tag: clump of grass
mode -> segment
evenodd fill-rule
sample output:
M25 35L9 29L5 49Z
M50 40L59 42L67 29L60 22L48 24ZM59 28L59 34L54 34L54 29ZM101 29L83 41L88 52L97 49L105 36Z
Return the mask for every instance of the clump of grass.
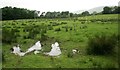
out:
M61 29L60 28L56 28L55 31L61 31Z
M72 27L70 27L70 30L72 30Z
M113 53L117 42L116 37L115 39L114 35L110 36L104 35L96 35L95 37L91 38L89 38L87 50L88 55L89 54L98 55L102 55L109 54Z
M61 22L61 24L67 24L67 22Z
M72 52L68 52L67 55L68 58L73 58L73 53Z
M66 29L66 32L68 32L68 28L64 28Z
M48 26L48 30L52 30L54 28L51 26L52 25Z
M92 62L93 68L102 68L102 66L100 62L94 61Z
M39 40L43 41L47 40L48 36L43 33L41 33L41 39Z
M3 28L2 33L2 42L4 43L8 43L9 44L17 42L17 38L19 35L19 33L15 31L18 29L11 29ZM8 35L9 35L9 36L8 37Z

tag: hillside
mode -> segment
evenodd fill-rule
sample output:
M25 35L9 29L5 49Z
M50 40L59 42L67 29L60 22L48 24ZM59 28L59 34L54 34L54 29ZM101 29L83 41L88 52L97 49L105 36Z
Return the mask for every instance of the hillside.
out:
M2 24L3 36L2 39L2 46L3 56L4 60L2 65L4 69L5 68L118 68L118 59L117 52L118 44L116 44L119 41L116 41L118 37L118 27L117 14L111 14L109 15L98 15L90 16L75 18L64 18L48 19L44 18L38 19L31 19L3 21ZM35 44L39 39L42 45L42 51L39 52L41 53L35 54L33 52L29 53L22 57L19 56L12 53L11 54L10 48L11 48L17 44L19 44L23 52L26 52L26 50ZM51 45L57 41L59 44L60 49L62 52L62 54L56 57L48 56L43 53L48 52L52 51L51 50ZM106 52L106 47L108 48L111 49L111 47L114 43L112 42L116 42L114 46L112 46L115 49L112 49L114 52L113 54L96 55L96 53L92 54L88 54L88 46L89 48L98 53L101 52ZM96 35L100 36L104 36L101 40L101 37L96 39L95 37L97 37ZM78 51L75 53L73 53L72 49L76 49ZM98 48L95 48L91 48L91 44L92 45ZM91 43L91 39L93 40ZM108 52L109 50L107 48L107 50ZM110 35L110 40L109 38Z
M102 12L104 7L106 6L99 6L101 7L97 7L87 10L82 10L74 11L73 13L81 14L82 12L87 11L91 14L92 13L96 11L98 13ZM112 7L114 6L110 6L108 7Z

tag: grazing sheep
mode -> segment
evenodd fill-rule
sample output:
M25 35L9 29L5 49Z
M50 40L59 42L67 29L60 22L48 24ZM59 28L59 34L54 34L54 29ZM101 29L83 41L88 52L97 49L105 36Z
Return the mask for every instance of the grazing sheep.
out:
M19 56L24 56L26 54L23 52L18 53Z
M52 48L50 52L49 53L45 53L46 55L53 56L57 56L61 54L61 50L60 50L58 42L54 42L56 43L51 45Z
M28 53L34 51L38 51L42 49L40 41L39 41L34 44L36 45L34 45L28 49L25 53Z
M59 47L59 46L58 42L55 42L55 46Z
M23 52L21 52L21 50L19 46L15 47L17 46L13 46L13 48L11 48L12 52L10 52L16 54L14 55L24 56L26 54Z
M73 49L72 52L74 54L79 53L78 49Z
M73 54L77 53L77 51L78 50L74 49L72 51Z

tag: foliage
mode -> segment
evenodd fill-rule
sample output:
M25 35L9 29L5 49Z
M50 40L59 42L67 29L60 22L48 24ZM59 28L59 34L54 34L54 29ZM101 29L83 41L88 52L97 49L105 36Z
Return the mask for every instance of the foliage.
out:
M84 16L86 16L90 15L88 11L86 11L82 12L83 17Z
M38 11L32 10L28 10L23 8L19 8L13 7L14 8L10 7L5 7L1 8L2 10L2 20L9 20L22 19L29 19L38 17Z
M67 24L67 22L61 22L61 24Z
M15 31L19 31L16 29L12 29L10 30L6 28L3 28L2 33L2 42L5 43L13 43L17 42L17 36L19 36L19 34Z
M100 14L100 13L94 12L91 14L87 11L82 12L81 14L77 14L71 13L69 11L55 12L56 11L52 12L43 12L39 15L41 16L38 16L40 12L41 11L31 10L25 9L23 8L11 7L5 6L7 7L0 8L1 11L2 9L2 17L3 15L2 20L10 20L23 19L27 19L40 18L38 17L43 18L64 18L77 17L84 16L95 15ZM120 12L120 7L116 6L112 7L107 7L107 6L103 8L103 11L101 11L101 15L102 14L119 14Z
M110 7L106 6L105 8L104 6L102 13L105 14L119 14L120 12L120 7L114 6L115 7Z
M56 28L55 31L61 31L61 29L60 28Z
M52 25L48 26L48 30L52 30L54 28L51 26Z
M87 50L88 55L89 54L98 55L102 55L109 54L113 53L117 42L117 40L114 35L110 36L104 35L96 35L95 37L91 38L89 38Z
M45 19L47 18L33 19L14 20L6 21L2 21L2 29L7 28L7 30L16 29L18 29L19 31L15 30L17 31L14 33L19 33L21 37L17 37L18 42L21 46L21 48L24 52L30 47L37 41L40 40L43 49L39 54L35 55L33 53L27 54L23 57L20 57L10 53L10 50L9 50L13 43L9 44L4 44L3 43L2 48L4 51L5 59L5 63L2 64L2 67L5 68L54 68L58 67L65 68L105 68L117 68L118 62L116 57L112 56L104 56L96 55L98 56L92 55L88 55L84 53L88 50L86 50L86 45L88 44L87 42L89 37L93 37L94 34L98 34L104 32L109 35L111 35L115 33L116 35L118 32L118 25L117 21L116 21L118 17L116 16L119 14L111 14L107 15L100 15L88 16L76 18L67 18ZM57 57L53 57L47 56L42 53L47 52L49 52L51 49L51 44L55 43L56 41L59 43L62 53L61 55ZM28 38L28 36L30 32L34 34L35 33L34 39L30 38ZM79 53L77 54L73 54L72 51L73 49L77 49L75 48L79 49ZM53 22L55 22L59 24L60 25L52 26L52 24ZM81 25L85 26L86 24L87 28L81 29L80 28ZM57 32L54 30L58 28L62 29L61 30L60 32ZM54 29L52 30L48 30L49 26L50 26ZM66 27L68 28L68 32L65 32ZM61 24L62 22L66 22L68 24ZM115 35L114 35L115 39L117 39L119 38ZM96 20L93 22L89 21L91 20ZM106 23L104 24L96 24L98 23ZM107 22L102 22L101 20L105 21ZM81 24L82 21L85 24ZM74 30L74 26L76 30L75 32ZM117 46L116 49L117 51ZM93 59L88 59L91 58Z
M69 51L67 54L68 59L69 58L73 58L74 53L73 55L73 53Z

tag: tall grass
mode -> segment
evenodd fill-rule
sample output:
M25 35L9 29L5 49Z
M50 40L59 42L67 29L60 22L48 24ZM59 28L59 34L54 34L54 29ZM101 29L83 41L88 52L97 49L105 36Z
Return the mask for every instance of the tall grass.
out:
M91 38L90 37L88 43L87 52L88 54L99 55L111 54L112 53L116 50L114 50L115 48L117 43L117 39L115 35L112 35L110 36L102 34L103 35L95 35L95 37Z

